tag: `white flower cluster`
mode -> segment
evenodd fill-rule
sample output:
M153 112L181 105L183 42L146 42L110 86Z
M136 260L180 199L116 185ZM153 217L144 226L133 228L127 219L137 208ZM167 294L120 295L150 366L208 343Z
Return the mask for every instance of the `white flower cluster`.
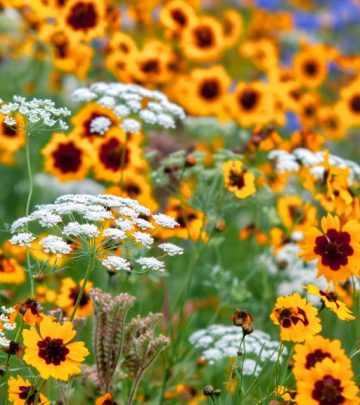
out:
M44 228L48 228L48 236L39 239L39 243L43 248L45 253L55 254L59 257L73 253L72 241L80 242L85 249L90 239L99 238L95 245L102 244L103 248L109 252L108 256L102 258L102 264L111 271L118 270L130 271L137 266L145 270L164 271L165 266L162 261L154 257L144 257L144 253L153 247L155 241L153 234L161 228L173 228L178 225L174 219L164 214L158 214L152 215L149 209L141 205L135 200L107 194L92 195L82 194L69 194L58 197L53 204L39 205L30 215L17 219L11 226L10 230L13 235L9 241L13 244L31 247L32 243L39 237L27 230L32 223L36 223ZM170 243L163 243L158 246L163 253L172 256L182 254L184 249ZM123 257L116 256L116 250L121 247Z
M74 91L72 96L75 101L86 102L92 101L112 110L121 120L121 126L124 131L129 132L136 133L140 132L143 123L149 125L157 125L167 129L176 127L175 120L178 119L183 120L185 116L184 110L179 106L169 101L165 94L159 91L149 90L138 85L132 84L112 83L98 82L93 84L88 88L81 88ZM102 131L106 131L106 124L104 120L99 121L102 117L96 118L96 123L91 123L94 132L96 133L99 125Z
M26 98L15 95L13 97L13 101L6 103L0 100L0 113L6 116L5 121L10 126L16 124L12 114L19 113L25 117L29 124L36 124L51 128L55 127L57 125L63 130L69 129L66 123L63 119L72 113L66 108L58 108L52 100L48 99L39 99L35 98L27 100Z
M204 329L199 330L193 333L189 339L190 343L200 350L203 358L207 360L210 365L215 363L223 359L236 358L242 337L242 329L235 326L226 326L218 324L214 324ZM271 339L270 335L260 330L255 330L254 332L246 336L241 350L244 355L243 373L246 375L259 375L264 364L268 361L276 361L279 351L280 343ZM285 349L280 356L284 357L287 353Z
M10 331L15 329L16 325L16 323L10 321L9 315L10 315L16 311L13 308L9 307L2 306L0 309L0 348L4 349L8 348L10 341L6 336L6 331Z
M318 178L322 178L326 169L325 169L324 165L326 157L325 151L313 152L305 148L296 148L292 153L282 150L274 150L268 153L269 159L275 162L276 168L280 173L291 172L298 172L302 166L310 167L311 173ZM334 166L341 168L350 168L351 180L360 179L360 166L355 162L347 160L335 155L329 154L329 163Z
M319 288L326 289L326 284L325 279L319 279L316 277L317 273L317 268L316 261L308 262L304 262L299 255L300 249L298 245L294 243L288 243L277 252L276 257L270 250L264 253L259 256L259 263L270 273L281 277L281 281L277 282L277 295L288 295L297 292L303 292L303 286L307 284L316 284Z
M93 119L90 123L90 132L93 133L97 133L99 134L104 135L106 131L110 128L112 124L109 118L108 118L104 116L100 116Z

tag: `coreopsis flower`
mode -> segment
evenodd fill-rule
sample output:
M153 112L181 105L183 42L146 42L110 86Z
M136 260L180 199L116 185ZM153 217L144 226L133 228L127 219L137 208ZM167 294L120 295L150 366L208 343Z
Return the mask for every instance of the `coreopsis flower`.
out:
M321 325L320 320L318 317L318 310L312 305L314 304L308 302L297 293L286 296L278 297L273 310L270 316L275 325L279 325L280 329L280 334L281 340L288 341L301 342L315 335L321 331Z
M302 246L302 250L301 254L306 261L317 259L318 273L319 276L323 275L327 280L336 283L347 280L352 274L357 275L360 268L360 224L355 220L351 220L342 225L338 216L327 215L321 219L321 229L313 227L306 232Z
M323 361L319 362L311 369L303 373L301 381L297 381L297 391L296 402L299 404L319 405L330 404L355 405L360 403L359 393L359 389L352 379L353 375L351 369L343 367L342 363L334 362L326 357Z
M26 363L37 369L42 378L47 379L50 377L61 380L66 381L72 376L81 373L80 366L89 352L82 341L73 341L76 335L76 333L71 322L67 321L62 324L47 317L40 322L38 331L33 325L29 330L25 329L22 333L25 350L23 358Z
M139 204L136 200L107 194L101 194L97 196L84 194L74 195L62 195L52 204L40 205L29 215L15 221L11 227L12 237L9 241L16 245L33 247L35 242L42 248L45 253L55 255L60 258L65 257L69 258L79 255L83 252L89 253L110 271L154 270L163 271L165 267L163 261L153 257L144 257L149 250L155 245L155 234L158 238L166 228L172 230L179 225L177 221L165 214L151 214L149 209ZM162 256L182 254L182 249L159 243L159 248L162 252ZM48 228L47 237L42 233L37 235L29 231L21 232L36 224L43 228ZM118 250L121 244L122 249Z
M314 285L307 285L305 288L309 294L315 295L321 298L322 304L331 311L335 313L338 318L342 320L353 320L356 318L348 307L340 300L335 291L330 288L325 289L327 290L322 290L318 287Z
M254 320L254 317L249 313L245 311L243 311L238 308L236 308L232 316L231 315L231 319L234 325L242 328L244 334L247 334L252 333L253 329L252 324Z
M305 341L303 344L296 344L294 350L294 354L293 358L294 362L293 373L297 381L299 381L303 379L308 370L310 370L325 359L329 359L335 363L341 364L344 369L351 369L351 362L342 348L339 340L330 340L318 335Z
M39 303L31 298L30 298L25 301L16 305L14 308L19 315L23 317L24 322L29 325L35 325L36 323L40 323L43 320L44 316L43 310Z
M15 258L7 258L3 253L0 249L0 284L22 284L25 280L25 272L24 268L20 265L18 263Z
M296 390L292 389L282 385L280 385L276 387L274 393L276 396L281 398L284 402L285 403L289 405L291 404L295 404Z
M36 395L38 395L38 405L50 405L49 400L41 392L40 394L38 390L35 386L31 384L29 380L25 379L19 375L15 377L10 377L8 381L8 399L15 405L27 405L34 404Z
M67 277L61 280L61 284L60 291L58 295L56 300L56 304L65 312L67 316L71 315L73 311L82 285L85 280L81 280L78 284L71 277ZM87 282L85 287L76 312L74 317L88 317L92 314L93 310L93 306L92 302L90 298L90 291L93 285L91 281Z
M106 393L100 397L96 399L95 404L96 405L116 405L116 403L113 398L111 394L110 393Z
M0 150L4 150L13 153L17 151L23 147L26 142L25 121L21 114L15 113L10 122L6 120L7 116L3 114L0 114Z
M195 11L192 6L188 3L182 0L171 0L162 6L159 17L160 17L160 23L169 31L172 36L180 36L183 34L184 30L192 26L196 22L197 18Z
M235 161L228 161L222 164L222 168L224 175L224 180L225 188L234 193L237 198L243 199L248 197L252 195L256 192L255 183L255 178L254 174L249 171L239 159Z

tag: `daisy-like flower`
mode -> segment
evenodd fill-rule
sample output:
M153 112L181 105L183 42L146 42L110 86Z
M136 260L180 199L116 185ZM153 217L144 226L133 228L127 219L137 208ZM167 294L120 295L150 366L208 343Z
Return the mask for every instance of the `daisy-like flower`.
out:
M297 382L297 390L296 403L300 404L315 405L330 405L334 404L349 405L355 405L360 403L359 390L353 380L353 374L351 370L343 367L341 363L335 362L327 358L317 364L310 370L303 374L302 380Z
M280 385L278 386L277 386L274 392L274 394L284 400L286 404L295 404L296 391L293 389L289 388L285 386Z
M0 283L13 284L22 284L25 280L25 272L24 268L20 265L18 263L14 258L7 258L0 249Z
M322 290L318 287L314 285L307 285L305 288L309 294L315 295L321 298L321 301L324 306L336 314L337 317L342 320L347 320L347 321L356 319L351 311L346 306L338 297L335 291L333 291L329 288Z
M116 403L113 399L112 395L109 393L107 393L96 399L95 404L96 405L116 405Z
M255 178L254 174L249 171L245 168L243 164L239 159L235 161L228 161L222 164L222 169L224 174L224 178L225 188L231 192L235 194L236 197L242 199L246 198L252 195L256 192L255 183Z
M47 379L50 377L60 380L66 381L72 376L81 373L80 366L84 359L89 353L83 342L79 341L73 342L76 333L71 322L65 322L61 324L46 316L39 326L39 331L34 327L22 332L25 351L23 358L26 363L36 368L40 374L42 378Z
M310 370L325 359L330 359L332 362L341 364L346 369L351 369L351 363L349 359L342 348L339 340L330 340L318 335L305 341L305 344L295 344L295 351L293 359L294 363L293 373L297 381L299 381L303 379L308 370Z
M308 302L297 293L286 296L278 297L270 317L274 324L280 326L280 334L281 340L297 342L301 342L315 335L321 331L321 325L320 320L318 317L318 310L312 305L314 304Z
M38 394L38 391L35 386L31 384L29 380L24 379L19 375L15 377L10 377L8 381L8 399L15 405L27 405L34 404L36 395L38 395L38 405L50 405L49 401L42 393Z
M323 275L327 280L336 283L347 280L352 275L358 275L360 267L360 224L355 220L351 220L342 225L338 216L327 215L321 219L321 230L314 227L310 228L305 234L301 254L306 261L317 259L318 271L319 276Z

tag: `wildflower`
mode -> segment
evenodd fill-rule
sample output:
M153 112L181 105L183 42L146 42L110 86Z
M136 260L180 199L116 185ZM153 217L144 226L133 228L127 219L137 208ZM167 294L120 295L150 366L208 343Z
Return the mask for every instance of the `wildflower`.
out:
M40 323L43 319L44 318L43 309L38 302L33 299L30 298L20 303L15 306L15 310L22 316L25 323L29 325L33 325L37 323Z
M321 289L314 285L307 285L305 288L309 294L313 294L321 298L321 301L325 307L334 312L339 319L344 320L354 320L355 317L350 310L346 306L338 297L335 291L332 291L329 287L325 290L321 290Z
M327 358L317 364L310 370L304 372L302 380L297 382L297 391L296 402L312 405L334 404L355 405L360 403L358 395L359 391L356 385L352 380L353 374L351 370L343 367L341 363L334 362Z
M286 404L295 404L296 392L294 389L291 389L281 385L280 385L276 387L275 392L274 392L276 396L280 397L284 400Z
M353 274L357 275L359 270L360 248L360 226L356 220L351 220L342 225L340 223L340 218L329 214L321 219L321 230L314 227L310 228L305 234L301 254L306 261L317 259L318 275L322 275L329 281L333 281L337 283L340 281L344 281Z
M306 340L304 344L296 344L295 347L293 372L297 381L303 380L305 374L314 367L325 359L329 359L335 363L341 364L344 369L351 369L351 363L349 359L342 348L339 340L331 340L324 338L321 336L316 336L307 340Z
M63 309L67 316L71 316L75 306L81 287L85 280L82 280L78 283L74 282L69 276L61 280L61 284L60 291L56 299L56 303L59 307ZM90 291L92 287L92 282L87 282L81 298L76 312L74 317L88 317L92 314L93 310L92 302L90 299Z
M89 353L83 342L73 342L76 332L73 328L72 323L67 321L61 324L46 316L41 322L39 326L39 331L33 326L28 330L22 330L23 342L25 347L24 360L27 364L31 365L37 369L43 379L47 379L50 377L61 380L66 381L73 375L80 374L80 366L84 359Z
M309 303L297 293L282 297L278 297L270 317L274 324L280 326L280 334L281 340L297 342L301 342L315 335L321 331L320 319L318 317L318 310L310 303Z
M15 112L14 117L11 117L0 114L0 149L2 149L12 153L17 151L23 147L26 143L25 121L21 114ZM9 122L9 118L11 118L12 122Z
M38 391L35 386L31 384L29 380L23 379L20 375L15 377L10 377L8 381L8 399L15 405L22 405L33 404L35 400L36 395L38 395L38 403L42 405L50 405L49 401L43 394Z
M116 405L116 403L113 399L112 395L109 393L107 393L102 396L96 399L95 404L96 405Z
M160 244L158 247L165 252L170 256L180 255L183 254L183 249L171 243L162 243L164 244Z
M236 308L231 318L232 321L235 326L238 326L242 328L244 335L252 333L253 329L252 324L254 320L253 316L249 313L242 311L238 308Z
M24 268L20 265L18 263L14 258L7 258L0 249L0 283L9 284L22 284L25 280L25 272Z
M255 185L255 176L249 171L245 168L243 164L239 159L235 161L229 161L225 162L222 166L224 177L225 188L234 193L236 197L241 199L246 198L250 196L256 192Z

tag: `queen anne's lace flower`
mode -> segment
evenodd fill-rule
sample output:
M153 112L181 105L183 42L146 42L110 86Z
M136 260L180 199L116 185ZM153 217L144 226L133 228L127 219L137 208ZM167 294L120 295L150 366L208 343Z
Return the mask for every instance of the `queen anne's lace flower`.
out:
M159 245L159 248L171 256L179 255L183 254L183 249L180 247L171 243L164 243Z
M55 254L59 257L63 256L61 255L66 255L70 253L72 249L70 245L67 243L60 237L54 235L50 235L44 238L39 242L44 248L45 253L51 253Z
M119 271L121 270L130 271L131 269L130 263L125 259L121 257L115 256L107 256L107 258L103 260L102 259L102 264L107 268L110 270L115 271Z
M163 271L165 270L165 266L163 262L155 258L151 257L147 257L145 258L140 258L135 261L143 267L141 268L148 269L162 272Z

